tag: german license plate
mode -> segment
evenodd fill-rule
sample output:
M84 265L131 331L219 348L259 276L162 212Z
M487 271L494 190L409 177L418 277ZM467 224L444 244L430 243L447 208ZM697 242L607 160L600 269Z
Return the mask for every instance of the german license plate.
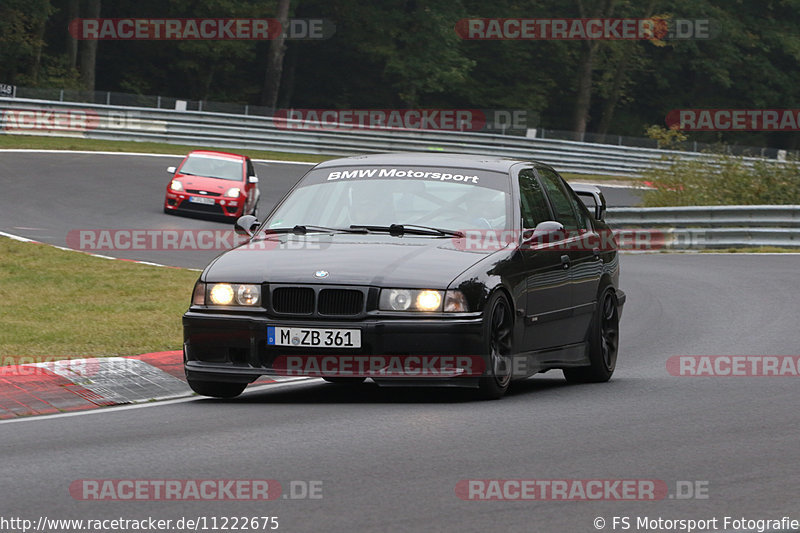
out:
M195 203L209 205L214 205L216 201L212 198L202 197L196 196L192 196L188 198L190 202Z
M334 348L361 348L361 331L357 329L300 328L267 326L267 344L277 346L315 347Z

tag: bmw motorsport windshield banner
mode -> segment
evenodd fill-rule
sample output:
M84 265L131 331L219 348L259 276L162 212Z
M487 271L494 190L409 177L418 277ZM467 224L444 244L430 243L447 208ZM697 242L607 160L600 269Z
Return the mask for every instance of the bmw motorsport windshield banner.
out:
M326 168L310 172L302 181L301 186L325 183L383 180L398 180L405 181L412 180L460 183L466 186L479 186L508 192L509 188L509 176L504 173L486 172L485 170L449 168L394 166L366 166L362 167L336 167Z

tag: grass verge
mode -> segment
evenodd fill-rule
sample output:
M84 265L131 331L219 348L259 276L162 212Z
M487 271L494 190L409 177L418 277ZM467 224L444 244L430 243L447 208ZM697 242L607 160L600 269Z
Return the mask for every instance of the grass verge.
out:
M155 351L178 350L182 344L181 316L188 307L192 288L199 273L183 269L158 267L94 257L86 254L61 250L45 245L20 242L0 236L0 325L0 357L6 362L15 356L56 356L60 357L134 355Z

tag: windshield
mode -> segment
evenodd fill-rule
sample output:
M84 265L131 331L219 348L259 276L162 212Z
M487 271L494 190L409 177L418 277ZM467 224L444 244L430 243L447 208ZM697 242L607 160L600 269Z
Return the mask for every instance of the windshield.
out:
M298 225L313 225L344 229L353 225L387 226L393 224L413 224L433 226L450 230L483 229L505 229L508 222L510 205L507 174L448 169L410 169L403 171L388 169L329 170L321 169L311 173L304 178L302 186L294 190L266 222L265 229Z
M203 155L193 154L188 157L179 170L179 173L207 177L216 178L234 181L242 181L243 177L243 169L242 161Z

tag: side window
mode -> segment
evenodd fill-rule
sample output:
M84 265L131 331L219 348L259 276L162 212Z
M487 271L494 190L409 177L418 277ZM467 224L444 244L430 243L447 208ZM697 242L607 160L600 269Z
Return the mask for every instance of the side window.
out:
M544 168L537 168L542 180L543 185L546 190L554 208L557 221L563 224L566 230L588 230L587 220L584 213L577 204L577 201L567 188L558 175L550 169Z
M254 176L256 175L252 161L249 159L247 159L247 176Z
M519 182L521 209L524 228L530 229L534 228L539 223L548 220L552 218L547 202L538 179L536 178L532 169L524 169L520 171L518 180Z

